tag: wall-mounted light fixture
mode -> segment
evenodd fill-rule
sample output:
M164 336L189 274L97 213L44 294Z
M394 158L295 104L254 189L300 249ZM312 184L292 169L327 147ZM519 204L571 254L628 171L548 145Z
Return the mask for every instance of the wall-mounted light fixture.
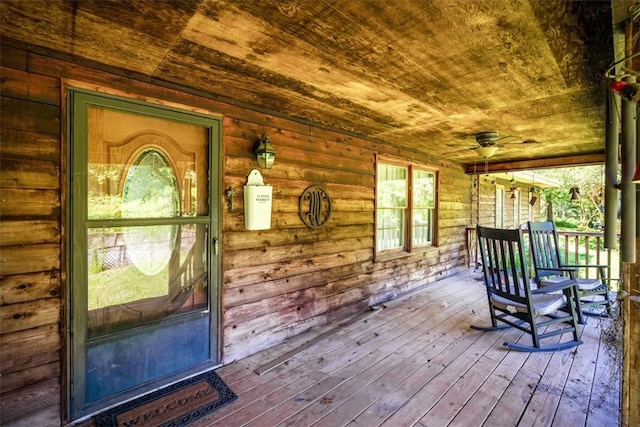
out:
M573 187L571 188L570 188L569 192L571 195L570 201L578 201L579 199L579 188L577 187Z
M260 140L256 142L256 147L254 151L258 163L261 168L267 169L271 169L275 161L276 152L271 143L267 134L264 134Z

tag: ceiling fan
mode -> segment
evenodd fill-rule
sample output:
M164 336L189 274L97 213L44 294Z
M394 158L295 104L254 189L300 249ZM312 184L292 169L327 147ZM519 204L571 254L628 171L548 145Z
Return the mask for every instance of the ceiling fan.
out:
M510 135L500 137L498 131L484 131L475 134L475 139L478 144L474 147L469 148L469 150L474 150L478 155L484 159L487 159L495 155L498 150L503 147L509 145L532 144L539 144L539 142L532 139L528 139L517 142L505 143L506 142L498 143L500 141L511 138L522 139L521 137Z

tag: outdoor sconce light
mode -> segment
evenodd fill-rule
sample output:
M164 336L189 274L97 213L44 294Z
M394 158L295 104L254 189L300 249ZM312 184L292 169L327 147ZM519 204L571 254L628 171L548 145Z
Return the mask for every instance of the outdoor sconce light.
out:
M256 143L256 147L254 151L258 163L261 168L267 169L271 169L275 161L276 152L271 143L267 134L264 134L260 140Z
M578 201L579 199L579 188L577 187L573 187L571 188L570 188L569 192L571 195L570 201Z

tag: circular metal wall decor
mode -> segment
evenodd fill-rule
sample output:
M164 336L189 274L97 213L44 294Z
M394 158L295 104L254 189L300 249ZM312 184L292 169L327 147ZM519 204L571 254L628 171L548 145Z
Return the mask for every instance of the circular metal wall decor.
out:
M331 199L327 191L321 185L312 185L305 190L300 197L299 206L299 214L304 224L313 229L323 227L329 219L331 214L332 204Z

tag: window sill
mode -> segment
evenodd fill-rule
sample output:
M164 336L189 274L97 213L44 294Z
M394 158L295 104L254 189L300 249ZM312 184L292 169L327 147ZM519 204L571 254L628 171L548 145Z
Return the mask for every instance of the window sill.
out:
M436 251L438 248L435 246L425 246L421 247L415 248L410 252L403 250L397 250L381 252L374 255L374 262L383 262L397 259L406 258L414 256L418 256L428 252Z

